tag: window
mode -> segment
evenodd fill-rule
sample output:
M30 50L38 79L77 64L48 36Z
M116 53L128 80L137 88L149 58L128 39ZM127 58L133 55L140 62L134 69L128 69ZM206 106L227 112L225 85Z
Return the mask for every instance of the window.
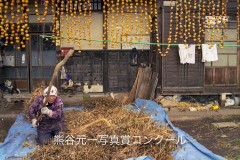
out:
M215 25L213 22L212 28L206 28L205 41L205 43L211 43L216 44L218 45L217 49L218 55L218 61L210 62L205 62L205 85L208 86L236 86L238 82L237 69L238 63L237 33L237 22L235 17L228 17L227 24L226 22L226 27L222 28L220 23L219 25L219 29L213 27ZM220 42L220 37L223 36L224 47L222 48L219 46ZM211 35L214 36L210 41L210 37Z
M102 5L101 0L91 0L91 3L92 7L91 5L92 10L97 11L101 11L102 9Z
M237 33L237 22L233 20L229 19L229 20L227 23L227 27L223 29L219 28L219 31L217 31L216 27L215 29L211 28L206 29L205 39L205 43L212 43L210 42L209 41L209 36L211 36L211 34L214 34L213 43L218 45L217 49L218 53L218 56L219 60L217 61L211 62L207 62L206 61L205 66L237 66ZM221 35L226 35L223 40L224 40L224 47L222 48L219 47L220 42L218 37L221 37Z
M103 0L90 0L91 6L91 11L101 11L102 9L102 2L101 1ZM82 9L83 11L85 6L86 7L88 11L89 9L90 11L90 6L87 4L88 0L83 1L79 2L79 5Z
M86 6L87 10L90 10L91 9L91 11L101 11L102 9L102 0L91 0L90 1L91 5L91 8L90 5L88 5L88 1L90 0L80 0L79 2L78 0L78 4L77 9L80 10L81 8L82 12ZM68 4L69 8L68 6L69 9L72 8L73 10L74 6L76 0L68 1L70 0L65 0L64 10L66 11L66 7ZM72 6L71 8L70 6L70 2L72 5Z

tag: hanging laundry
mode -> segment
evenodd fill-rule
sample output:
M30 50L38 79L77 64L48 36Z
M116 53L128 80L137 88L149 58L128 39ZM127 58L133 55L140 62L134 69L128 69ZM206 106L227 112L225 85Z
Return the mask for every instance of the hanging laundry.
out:
M25 59L25 54L22 54L22 64L26 64L25 63L26 57Z
M217 61L218 59L217 49L217 45L215 44L213 45L209 44L211 45L207 44L202 44L202 62L204 62Z
M191 64L195 64L195 46L194 44L188 45L184 44L180 44L178 45L179 49L180 63L183 64L187 63Z
M67 76L66 73L65 67L63 65L61 69L61 74L60 79L64 79L65 80Z

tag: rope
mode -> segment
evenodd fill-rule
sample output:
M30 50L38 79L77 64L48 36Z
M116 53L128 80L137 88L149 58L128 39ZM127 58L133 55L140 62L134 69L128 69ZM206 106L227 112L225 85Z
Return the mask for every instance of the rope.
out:
M157 45L159 44L161 46L169 46L167 45L173 46L177 46L180 44L174 43L170 44L166 43L161 43L145 42L113 42L110 40L100 40L90 39L92 40L86 39L80 39L80 40L84 41L88 41L101 42L105 42L116 43L120 43L124 44L122 43L131 44L138 44L153 45ZM240 47L240 45L236 45L228 43L225 42L223 45L225 47ZM41 35L40 35L41 37L46 38L52 38L51 36ZM220 46L220 44L215 44L218 46ZM58 38L60 39L60 37L55 37ZM190 44L193 45L195 44ZM65 37L64 39L66 39ZM195 45L197 45L196 43Z

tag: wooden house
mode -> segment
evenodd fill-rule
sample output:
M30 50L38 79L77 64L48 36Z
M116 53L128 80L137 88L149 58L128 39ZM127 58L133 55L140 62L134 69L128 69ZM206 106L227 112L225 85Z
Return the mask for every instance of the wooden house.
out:
M200 95L218 94L226 92L236 94L240 94L239 67L239 22L239 5L236 0L212 0L208 1L200 0L194 0L190 1L182 0L172 1L154 0L56 0L52 2L45 0L29 1L28 6L30 10L27 12L29 41L26 41L26 48L17 48L18 44L9 42L5 49L6 55L14 57L14 65L1 68L3 72L2 80L8 79L14 81L17 86L20 90L31 91L40 83L44 80L48 83L51 78L56 63L63 58L64 55L70 48L75 50L74 56L69 59L65 67L72 80L76 83L86 83L90 84L97 83L103 86L105 92L125 92L130 91L136 77L139 66L151 66L152 70L159 75L159 80L156 89L156 93L167 95L175 94ZM181 64L180 61L178 44L196 44L194 64ZM202 49L197 47L198 44L217 44L218 56L218 61L208 62L202 62ZM5 12L3 8L1 16L8 14L7 18L3 19L2 27L6 29L6 20L11 18L11 13L18 14L16 10ZM222 24L223 20L217 25L212 24L208 17L217 17L228 19ZM137 52L137 64L132 63L134 52ZM57 86L61 86L62 80L58 79ZM5 42L6 40L4 32L0 32ZM223 48L219 45L223 44L220 39L224 41ZM12 3L9 1L9 9ZM58 37L53 39L52 35ZM13 23L17 24L16 19ZM15 6L17 9L17 0ZM10 29L6 30L11 33ZM226 36L221 39L222 35ZM22 12L26 12L25 8Z

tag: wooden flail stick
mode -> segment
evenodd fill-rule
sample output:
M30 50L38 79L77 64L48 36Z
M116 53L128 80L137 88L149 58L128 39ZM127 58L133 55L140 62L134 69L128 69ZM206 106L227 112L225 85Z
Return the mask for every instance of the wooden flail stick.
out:
M43 102L42 106L45 107L48 101L49 100L47 100L52 86L54 83L58 75L58 73L61 67L66 63L70 56L71 58L72 54L73 56L74 50L70 50L65 56L64 59L57 64L54 70L53 75L49 84L46 98L45 99ZM42 120L42 116L43 116L41 113L41 111L39 115L37 118L37 124Z

